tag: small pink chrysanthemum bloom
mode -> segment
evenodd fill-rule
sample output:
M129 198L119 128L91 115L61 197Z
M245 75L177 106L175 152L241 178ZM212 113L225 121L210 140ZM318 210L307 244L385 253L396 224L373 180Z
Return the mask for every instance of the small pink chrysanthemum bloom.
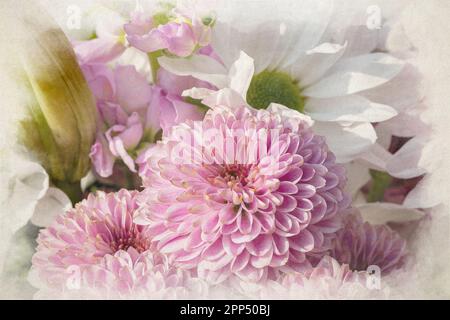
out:
M150 250L150 244L147 227L134 224L133 219L137 209L136 197L138 193L123 190L115 194L107 194L100 192L96 196L90 195L88 199L79 204L73 209L58 217L50 227L42 231L39 236L37 251L32 260L31 283L41 290L37 297L46 298L63 294L60 298L116 298L120 297L149 298L177 297L188 292L188 288L196 287L195 280L191 280L188 273L177 270L169 266L166 259Z
M328 150L324 138L314 135L310 128L309 118L279 105L273 105L267 110L255 110L243 105L232 110L222 105L209 110L203 122L188 122L175 128L143 156L140 171L146 189L140 198L146 208L137 222L150 224L149 231L158 250L168 255L170 262L181 268L195 270L200 277L218 284L234 274L247 281L258 281L277 276L280 271L300 271L310 266L309 256L319 256L330 248L331 242L341 227L341 214L350 202L343 191L346 179L343 167L336 164L334 155Z
M400 237L397 233L385 225L372 225L364 221L359 213L356 211L346 216L344 228L339 232L335 241L334 248L330 255L343 264L348 264L352 270L365 271L371 266L375 266L379 268L382 274L385 275L394 270L403 266L407 256L406 241Z

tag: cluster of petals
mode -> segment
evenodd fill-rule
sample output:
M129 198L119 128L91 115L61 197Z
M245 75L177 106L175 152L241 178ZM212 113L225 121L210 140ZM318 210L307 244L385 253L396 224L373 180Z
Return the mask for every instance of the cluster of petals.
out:
M183 101L179 95L169 93L163 88L149 84L145 77L136 70L133 65L118 66L113 69L103 64L90 64L81 66L97 102L97 106L99 113L99 128L96 142L92 147L91 158L96 171L101 177L108 177L112 175L115 162L120 159L132 172L136 172L135 158L140 151L155 141L155 137L159 132L187 119L199 119L203 116L196 107Z
M208 112L203 122L187 122L175 128L157 144L148 150L140 160L140 174L144 182L145 190L140 198L143 206L137 222L149 225L152 241L158 251L168 256L170 262L179 268L194 270L197 275L213 283L221 283L234 274L244 280L256 282L266 279L275 278L282 271L301 271L311 266L309 257L316 259L329 249L337 231L341 228L341 215L350 202L343 190L346 180L343 167L336 164L334 155L329 151L323 138L311 132L309 118L279 105L274 105L268 110L255 110L243 104L232 109L220 104ZM181 147L183 155L192 155L189 161L178 161L175 155ZM211 140L197 141L207 130L212 130ZM190 138L184 140L180 131L190 134ZM227 149L236 152L223 152L225 144Z
M99 192L96 196L92 195L73 209L57 217L56 222L39 234L37 251L33 258L33 265L30 277L31 283L40 290L37 297L84 298L112 299L117 298L187 298L193 291L197 294L204 293L207 288L203 281L192 279L188 273L171 267L163 256L151 250L147 227L136 225L133 221L138 208L136 198L138 193L122 190L117 193L106 194Z

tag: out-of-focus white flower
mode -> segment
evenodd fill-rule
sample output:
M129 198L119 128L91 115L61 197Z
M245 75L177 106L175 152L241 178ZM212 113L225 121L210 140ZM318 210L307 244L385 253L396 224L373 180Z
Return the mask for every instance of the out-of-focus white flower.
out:
M71 203L67 196L58 189L49 187L49 177L44 168L21 152L9 149L11 146L2 146L1 149L0 175L2 183L0 187L0 228L1 232L0 259L0 275L5 265L8 250L11 245L11 240L15 233L26 224L31 219L36 226L47 226L56 215L70 207Z

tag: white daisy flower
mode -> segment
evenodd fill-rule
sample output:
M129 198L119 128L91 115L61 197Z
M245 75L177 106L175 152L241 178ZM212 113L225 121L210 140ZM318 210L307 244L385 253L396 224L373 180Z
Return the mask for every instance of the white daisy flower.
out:
M390 153L376 144L377 136L373 123L379 123L397 116L397 111L388 104L371 101L365 94L371 90L384 85L399 75L405 66L404 61L376 50L380 33L377 26L366 25L367 14L365 8L360 16L353 3L328 0L318 1L285 1L273 3L257 1L228 1L217 10L217 21L214 28L212 46L219 60L205 55L197 55L187 59L178 59L166 57L160 59L161 66L171 72L180 75L190 75L213 84L220 89L230 86L230 76L237 72L252 74L248 84L241 78L241 91L250 105L256 108L265 108L274 102L309 115L315 122L314 128L317 133L326 136L328 143L340 162L346 163L361 158L368 161L375 168L384 169ZM243 67L236 63L242 51L254 59L255 70L234 70ZM248 18L249 12L253 18Z

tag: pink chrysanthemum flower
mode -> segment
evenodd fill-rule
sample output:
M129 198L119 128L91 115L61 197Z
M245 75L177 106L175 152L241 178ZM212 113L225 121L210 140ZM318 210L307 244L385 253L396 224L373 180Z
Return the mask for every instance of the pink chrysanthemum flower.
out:
M38 296L45 298L62 294L61 298L107 298L130 297L161 298L183 296L196 281L190 278L188 273L177 270L169 266L166 259L150 250L150 244L147 227L136 225L133 221L137 208L136 197L138 193L123 190L115 194L106 194L100 191L96 196L90 195L88 199L79 204L75 208L58 217L52 226L42 231L39 236L37 251L32 260L33 265L30 278L33 285L42 290Z
M387 274L392 271L399 268L404 264L407 253L405 240L387 226L383 225L372 225L364 221L358 212L353 212L345 218L345 225L343 229L339 231L331 255L341 263L349 265L352 270L365 271L370 266L378 266L383 274Z
M274 277L281 271L300 271L310 266L309 255L320 255L329 249L336 232L341 228L340 214L348 205L348 197L342 192L346 180L343 167L336 164L334 155L329 151L323 138L315 135L309 127L308 118L279 105L274 105L268 110L256 110L243 106L232 110L221 105L208 112L203 122L188 122L174 129L142 158L141 173L146 189L141 198L147 209L139 219L140 223L152 223L149 229L157 249L168 256L172 264L185 269L193 269L201 277L217 284L234 274L245 280L256 281ZM184 156L191 155L190 161L180 161L179 150Z

